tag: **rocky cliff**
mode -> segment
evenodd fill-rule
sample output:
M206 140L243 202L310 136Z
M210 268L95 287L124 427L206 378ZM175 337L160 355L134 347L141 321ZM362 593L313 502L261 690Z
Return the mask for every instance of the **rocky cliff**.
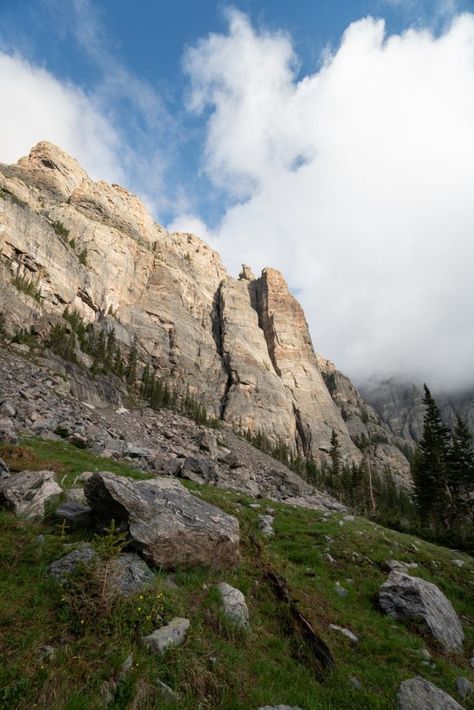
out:
M364 385L362 390L365 398L383 419L397 437L401 437L409 442L418 442L422 437L424 412L423 399L423 389L421 385L409 384L392 379L379 380L373 379ZM440 393L433 389L433 394L440 409L442 418L445 424L451 428L455 425L456 415L460 415L464 419L470 430L474 433L474 390L470 390L450 394Z
M9 334L32 326L43 335L66 307L107 331L113 330L125 349L135 343L139 356L138 374L147 364L161 380L200 399L209 414L227 422L235 430L264 433L274 443L285 443L295 454L327 461L332 431L336 430L345 461L358 463L363 455L353 439L361 432L378 427L387 440L380 443L374 456L381 470L388 465L407 476L407 461L373 411L368 409L371 425L362 427L353 416L344 419L342 412L348 408L332 387L328 389L328 367L317 360L302 308L290 292L280 272L266 268L258 279L245 266L238 280L228 275L218 254L193 234L169 233L154 221L140 200L122 187L92 181L76 161L54 145L42 141L14 166L0 165L0 308ZM360 412L365 406L359 394L339 372L336 378Z

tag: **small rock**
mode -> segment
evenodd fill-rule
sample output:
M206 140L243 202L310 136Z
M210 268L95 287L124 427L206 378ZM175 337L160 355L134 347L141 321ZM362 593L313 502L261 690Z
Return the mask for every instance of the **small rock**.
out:
M131 669L133 665L133 658L132 654L129 654L123 663L121 668L121 672L124 674L128 673Z
M273 524L274 520L273 516L269 515L258 515L259 524L259 528L264 537L271 538L274 534Z
M347 522L351 522L355 520L355 516L350 514L343 516L343 520Z
M339 582L336 582L335 587L335 589L338 595L342 597L346 597L348 594L348 590L343 587Z
M222 581L217 587L221 597L226 617L230 620L237 626L241 628L249 628L249 613L245 598L241 591Z
M267 705L258 707L258 710L301 710L301 708L297 706L293 706L283 705L279 704L281 705L271 706Z
M11 419L7 417L0 419L0 441L3 441L11 443L17 443L18 439L14 425Z
M94 472L86 471L85 471L78 476L76 480L79 481L86 483L94 474Z
M349 676L349 681L352 686L357 689L359 689L363 686L362 685L359 679L355 676L351 676L350 678Z
M409 569L413 568L413 569L418 567L418 564L414 562L410 563L400 561L391 559L384 562L384 567L390 571L397 570L405 572Z
M185 639L191 622L188 619L176 617L168 624L156 630L148 636L143 637L143 641L146 646L157 653L163 654L169 649L181 645Z
M352 632L348 629L334 624L329 624L330 628L341 633L353 642L356 643L359 641L359 638Z
M163 682L159 679L156 680L157 685L162 697L165 702L175 702L178 700L178 696L176 692L169 686Z
M16 409L8 402L4 401L0 406L0 414L2 417L6 417L10 418L15 416L16 414Z
M53 661L55 657L56 653L56 651L52 646L48 645L44 645L39 648L39 655L41 659L49 661Z
M461 568L463 567L465 563L463 560L459 559L454 559L453 561L452 559L452 564L459 568Z
M217 441L216 437L212 433L207 431L203 431L199 437L198 444L201 450L208 453L212 459L216 459L218 454Z
M398 694L398 710L464 710L451 696L428 681L419 676L405 681L400 684Z
M463 699L464 699L473 693L474 687L473 683L464 677L458 677L456 680L456 687L458 695Z

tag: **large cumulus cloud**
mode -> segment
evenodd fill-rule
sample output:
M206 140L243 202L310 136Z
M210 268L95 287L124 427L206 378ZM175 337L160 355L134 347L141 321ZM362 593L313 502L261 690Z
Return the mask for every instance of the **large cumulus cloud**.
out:
M327 54L315 73L300 77L290 36L256 30L242 13L230 11L228 33L210 35L186 52L185 67L190 79L189 109L207 116L204 166L212 180L235 200L212 235L214 243L234 273L243 260L258 268L270 264L283 270L307 311L315 346L356 379L387 372L450 388L474 384L474 329L472 288L474 260L474 15L458 15L439 37L424 29L411 29L400 35L386 36L384 21L367 18L351 24L336 51ZM177 218L175 224L185 228L188 217Z

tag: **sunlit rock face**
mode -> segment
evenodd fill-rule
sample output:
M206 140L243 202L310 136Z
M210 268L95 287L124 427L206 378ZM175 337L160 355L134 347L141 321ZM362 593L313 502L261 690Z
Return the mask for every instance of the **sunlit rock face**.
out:
M343 418L340 399L329 390L313 348L303 310L290 292L282 275L274 269L265 269L257 279L248 266L244 266L238 280L228 275L218 254L193 234L169 233L154 221L141 200L120 186L92 181L76 161L54 145L42 141L14 166L0 165L0 309L10 332L33 325L46 315L61 315L66 307L78 311L85 320L113 328L124 348L136 343L141 366L148 365L161 378L182 392L187 390L203 404L209 414L228 422L235 430L264 433L272 443L285 443L295 455L313 456L319 462L328 460L332 430L337 432L343 459L359 463L362 455L353 440L355 429ZM388 458L406 474L406 459L389 448L380 460ZM18 279L34 284L35 296L18 287ZM363 401L347 379L350 397Z

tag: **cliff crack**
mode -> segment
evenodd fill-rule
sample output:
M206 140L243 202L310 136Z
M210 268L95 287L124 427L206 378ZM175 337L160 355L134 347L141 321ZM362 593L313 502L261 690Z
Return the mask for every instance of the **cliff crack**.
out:
M219 419L224 420L228 403L229 393L233 383L233 378L229 360L229 353L224 350L223 322L222 309L222 288L223 282L221 282L214 296L212 312L212 333L216 348L216 351L221 361L226 377L224 392L220 400Z

